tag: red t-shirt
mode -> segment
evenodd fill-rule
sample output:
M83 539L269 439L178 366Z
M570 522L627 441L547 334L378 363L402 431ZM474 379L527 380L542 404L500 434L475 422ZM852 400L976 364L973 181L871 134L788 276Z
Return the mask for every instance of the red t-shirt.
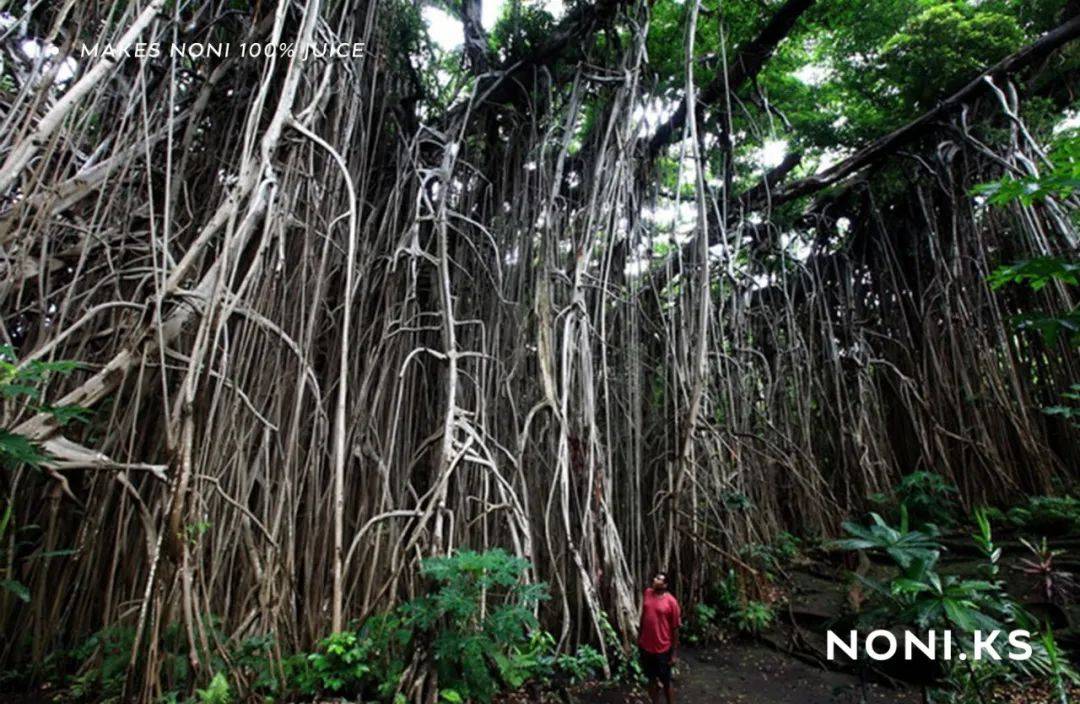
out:
M681 626L681 612L678 602L669 592L657 593L651 588L647 588L644 593L641 620L641 625L638 643L641 648L651 653L660 654L669 651L672 647L675 630Z

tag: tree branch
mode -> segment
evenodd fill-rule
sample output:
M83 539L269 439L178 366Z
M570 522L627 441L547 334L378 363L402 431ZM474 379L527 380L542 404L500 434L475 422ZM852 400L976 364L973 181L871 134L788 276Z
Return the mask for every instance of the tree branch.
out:
M739 198L740 210L744 212L765 206L774 207L814 193L836 184L852 174L893 154L902 147L931 131L938 120L978 97L991 86L986 78L1004 78L1036 63L1064 45L1080 36L1080 16L1075 16L1032 43L987 69L957 92L917 119L898 129L871 142L846 159L819 173L784 186L773 187L798 164L800 155L789 155L783 163L765 175L762 182L747 191ZM691 253L685 246L678 256L672 256L670 264L656 270L651 277L652 281L641 290L663 290L673 275L680 271L679 261L688 259ZM708 230L710 246L719 244L721 229L711 216Z
M850 175L894 153L900 148L932 131L936 122L979 96L991 86L987 79L1004 78L1038 62L1057 49L1080 36L1080 16L1075 16L1034 42L987 69L958 91L912 122L871 142L846 159L817 174L777 188L769 199L772 205L778 205L832 186ZM762 204L760 200L750 206Z
M705 105L714 103L722 99L728 91L737 91L748 81L755 79L780 43L790 33L799 17L814 4L814 0L789 0L776 13L761 31L757 37L740 48L725 72L720 72L702 91L697 111L699 120ZM654 159L661 149L681 135L687 116L687 103L685 97L675 112L657 131L649 141L646 153L649 159Z

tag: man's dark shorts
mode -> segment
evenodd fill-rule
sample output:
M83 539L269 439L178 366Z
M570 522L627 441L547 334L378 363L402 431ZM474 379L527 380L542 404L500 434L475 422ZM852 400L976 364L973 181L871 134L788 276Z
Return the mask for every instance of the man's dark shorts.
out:
M671 683L672 675L672 654L671 650L658 654L647 651L639 646L640 661L644 675L650 683L659 680L665 687Z

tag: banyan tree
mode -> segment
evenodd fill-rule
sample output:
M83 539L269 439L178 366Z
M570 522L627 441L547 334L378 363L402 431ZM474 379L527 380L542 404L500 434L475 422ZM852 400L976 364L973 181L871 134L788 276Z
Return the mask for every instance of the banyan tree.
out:
M530 578L550 585L538 615L562 648L586 642L608 651L632 642L641 577L663 565L690 596L728 568L753 583L739 546L784 532L833 537L845 517L911 471L934 471L956 484L965 505L1051 490L1076 476L1079 447L1069 413L1046 413L1079 377L1075 338L1016 323L1018 316L1067 316L1078 304L1069 285L997 285L991 274L1004 264L1077 258L1077 197L1065 188L1030 198L1033 179L1075 169L1080 153L1052 147L1077 129L1078 5L1060 0L891 0L645 1L343 0L60 0L0 4L0 293L6 381L34 372L34 394L12 393L3 402L2 538L1 663L36 662L111 625L134 631L125 697L149 700L162 693L161 638L174 628L196 673L221 640L272 632L284 648L300 648L420 592L419 560L463 548L502 548L531 562Z

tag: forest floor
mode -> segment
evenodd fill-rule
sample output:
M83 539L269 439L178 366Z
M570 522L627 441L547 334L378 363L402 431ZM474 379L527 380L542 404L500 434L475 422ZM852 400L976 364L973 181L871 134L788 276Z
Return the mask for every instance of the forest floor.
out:
M680 658L676 683L678 702L684 704L851 704L864 701L870 704L916 703L920 701L919 693L912 689L893 689L872 682L861 687L858 676L822 669L763 644L742 641L704 648L684 648ZM648 698L642 690L623 687L576 692L576 699L583 704L648 704Z

